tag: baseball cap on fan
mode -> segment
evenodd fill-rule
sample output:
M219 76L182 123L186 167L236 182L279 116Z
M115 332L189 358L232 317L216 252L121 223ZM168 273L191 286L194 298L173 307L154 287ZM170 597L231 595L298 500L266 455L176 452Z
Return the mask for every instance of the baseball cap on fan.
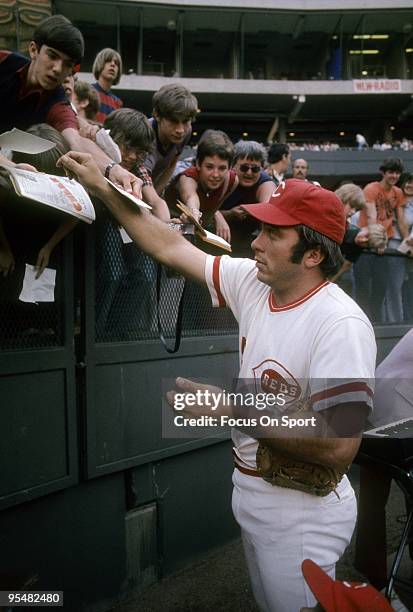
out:
M242 205L242 208L252 216L262 222L270 225L285 226L305 225L336 242L342 244L346 227L346 222L343 204L339 198L332 192L312 183L297 179L289 179L280 183L273 193L269 201L261 203Z
M334 580L329 576L315 563L309 559L305 559L302 563L302 571L305 579L311 590L319 603L323 608L325 612L392 612L393 609L386 598L372 586L365 583L343 582Z

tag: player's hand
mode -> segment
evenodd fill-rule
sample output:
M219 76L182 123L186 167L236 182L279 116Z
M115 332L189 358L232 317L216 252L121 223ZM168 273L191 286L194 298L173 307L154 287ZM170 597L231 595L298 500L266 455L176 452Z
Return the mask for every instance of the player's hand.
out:
M231 406L227 406L228 402L223 401L224 391L218 387L179 377L175 380L176 390L167 391L166 397L169 404L172 408L176 410L176 406L179 400L180 405L185 404L185 408L178 411L188 417L211 416L219 417L225 415L232 416ZM189 401L196 395L197 401L196 405L191 405L193 401ZM187 405L184 398L188 398L188 403Z
M77 177L79 181L91 191L96 192L101 188L109 187L92 156L88 153L71 151L59 158L56 165L59 167L63 167L66 173L70 178Z
M14 270L15 266L15 262L13 254L9 248L0 248L0 274L4 277L12 274Z

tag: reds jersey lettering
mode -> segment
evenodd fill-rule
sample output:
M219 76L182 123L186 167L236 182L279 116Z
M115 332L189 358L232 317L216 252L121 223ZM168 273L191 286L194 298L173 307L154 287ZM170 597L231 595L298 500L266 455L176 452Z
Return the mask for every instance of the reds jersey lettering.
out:
M274 360L268 359L263 362L253 369L254 376L256 383L256 390L260 392L277 394L282 393L285 398L285 404L284 409L292 402L300 398L302 391L299 383L281 364Z

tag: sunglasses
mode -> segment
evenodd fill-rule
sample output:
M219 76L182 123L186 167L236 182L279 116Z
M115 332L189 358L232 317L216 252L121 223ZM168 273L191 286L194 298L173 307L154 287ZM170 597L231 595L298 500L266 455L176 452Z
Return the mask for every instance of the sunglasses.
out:
M248 172L250 169L252 173L256 174L260 172L261 170L261 166L257 165L241 164L239 167L240 171L244 173Z

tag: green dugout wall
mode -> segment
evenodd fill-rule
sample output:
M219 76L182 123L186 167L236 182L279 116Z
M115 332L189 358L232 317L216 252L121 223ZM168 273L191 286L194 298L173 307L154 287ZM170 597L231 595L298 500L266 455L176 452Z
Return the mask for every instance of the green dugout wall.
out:
M81 227L56 254L51 266L57 268L56 301L52 304L22 304L17 298L24 265L36 250L31 241L33 225L27 235L12 219L4 223L16 255L16 276L0 280L0 424L1 432L0 457L0 589L20 588L32 577L35 589L65 591L65 610L102 612L118 601L144 588L239 534L230 511L232 462L230 441L222 439L196 440L162 438L161 418L162 380L180 375L204 379L217 372L221 381L230 381L237 371L238 346L235 322L228 311L213 312L202 288L189 285L186 303L182 346L177 355L169 356L158 341L154 325L154 264L118 242L116 233L100 215L95 227ZM164 278L160 309L167 336L172 337L183 279ZM386 354L407 328L396 326L377 329L380 358Z

